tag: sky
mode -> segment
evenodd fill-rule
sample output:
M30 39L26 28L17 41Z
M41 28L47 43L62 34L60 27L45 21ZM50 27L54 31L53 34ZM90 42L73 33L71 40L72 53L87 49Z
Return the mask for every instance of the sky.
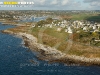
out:
M9 1L25 2L34 2L34 5L33 5L29 7L0 7L0 10L100 10L100 0L0 0L0 2Z

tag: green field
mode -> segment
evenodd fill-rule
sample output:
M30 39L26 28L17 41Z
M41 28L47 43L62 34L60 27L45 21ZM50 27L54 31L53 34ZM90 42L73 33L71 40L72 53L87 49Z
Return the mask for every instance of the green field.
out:
M71 16L72 18L70 19L75 20L84 20L93 21L100 22L100 15L98 14L72 14Z

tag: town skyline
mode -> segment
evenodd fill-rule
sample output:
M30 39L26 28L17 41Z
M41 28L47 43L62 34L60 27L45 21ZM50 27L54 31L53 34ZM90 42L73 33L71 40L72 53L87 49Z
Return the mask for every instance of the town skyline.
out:
M35 2L33 3L35 4L30 7L0 7L0 10L100 10L99 6L100 8L100 0L1 0L1 2L7 1L11 1L24 2Z

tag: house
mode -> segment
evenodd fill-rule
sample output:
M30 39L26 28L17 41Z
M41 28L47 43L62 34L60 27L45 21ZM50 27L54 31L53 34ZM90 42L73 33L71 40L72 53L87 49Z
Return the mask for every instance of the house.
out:
M71 28L72 27L68 27L68 33L73 33L73 32Z
M96 25L94 25L93 27L94 31L96 29Z
M63 29L61 28L57 28L57 32L58 30L59 32Z
M87 31L88 29L88 27L86 26L82 28L84 29L82 30Z

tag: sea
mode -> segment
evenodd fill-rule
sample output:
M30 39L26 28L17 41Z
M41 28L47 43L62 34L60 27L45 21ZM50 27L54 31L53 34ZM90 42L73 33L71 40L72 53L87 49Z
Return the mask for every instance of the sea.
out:
M10 29L8 28L13 28L16 26L8 25L2 25L2 23L0 23L0 75L100 75L100 66L82 66L76 65L72 64L74 65L69 65L62 63L49 63L48 61L40 60L39 60L37 56L38 54L38 53L31 50L23 45L23 41L22 38L17 37L13 35L9 34L2 33L1 30Z

